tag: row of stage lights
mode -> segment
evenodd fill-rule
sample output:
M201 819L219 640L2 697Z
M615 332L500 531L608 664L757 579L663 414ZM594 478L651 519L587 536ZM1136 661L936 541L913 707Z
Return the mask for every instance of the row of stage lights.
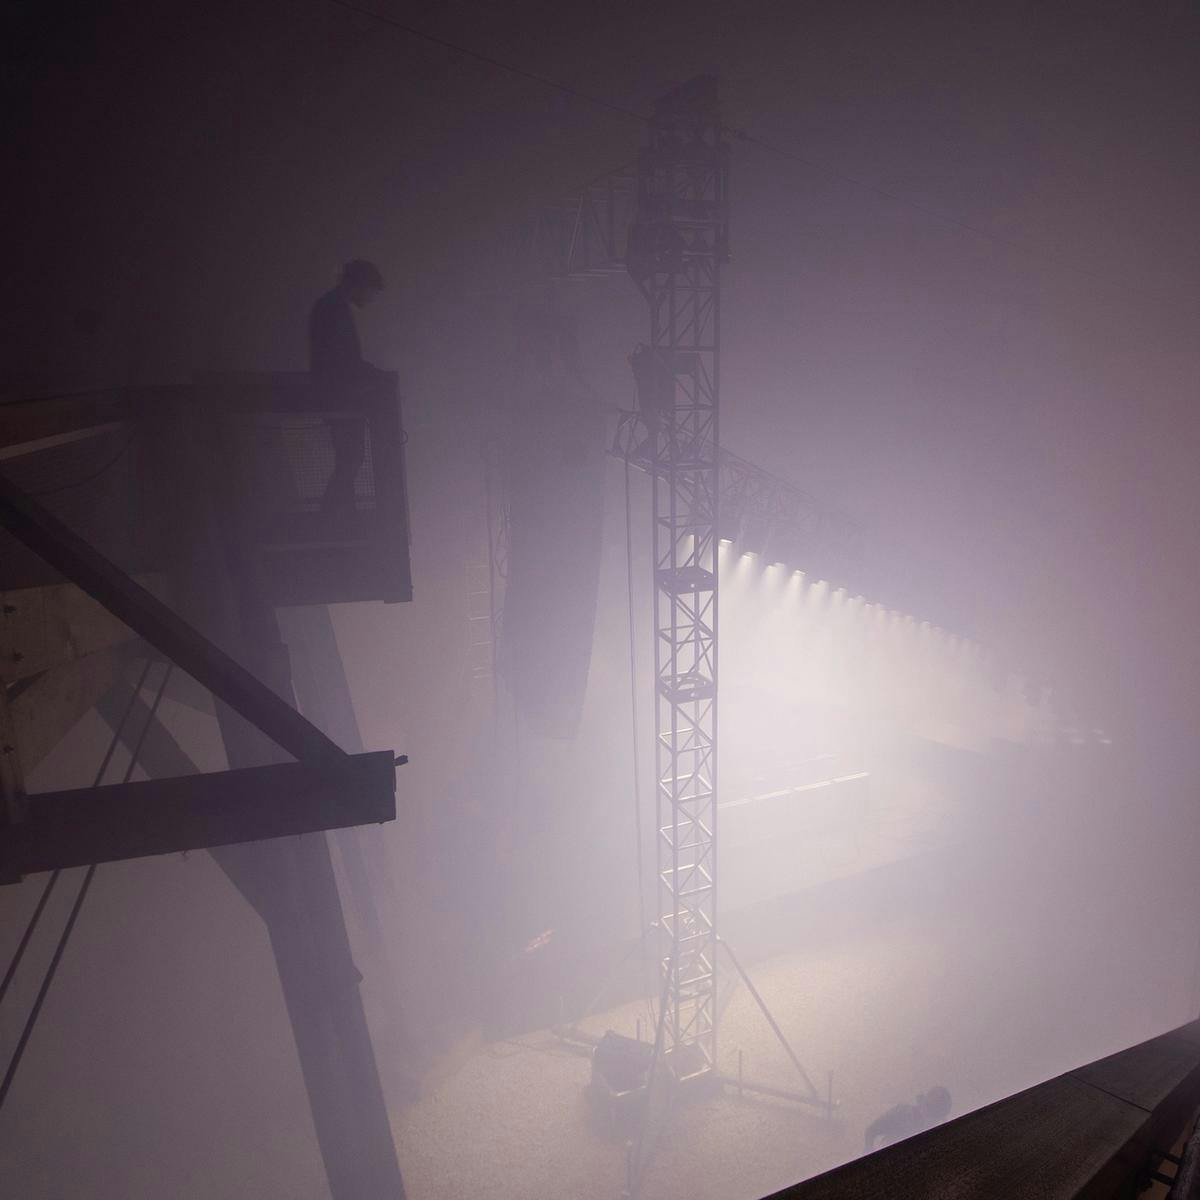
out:
M738 547L739 560L761 561L766 570L776 568L789 573L792 579L806 586L811 594L826 593L834 602L847 602L851 605L877 609L879 615L922 633L926 633L947 641L950 646L982 653L982 648L969 637L953 633L941 626L892 608L880 601L871 601L862 593L852 593L844 586L835 586L826 578L792 565L779 551L781 539L766 539L766 549L758 549L742 544ZM734 538L721 536L718 540L718 549L728 552L734 548Z
M905 637L915 636L929 649L928 639L933 638L934 648L952 654L957 664L973 663L994 674L996 666L990 651L972 638L951 632L943 627L867 599L861 594L851 595L845 587L834 587L824 578L810 579L807 573L780 560L764 562L764 573L777 569L789 576L790 584L797 585L823 604L825 596L836 605L845 605L844 611L851 615L856 608L875 609L876 618L887 621ZM1021 691L1030 707L1039 708L1045 704L1049 683L1033 674L1018 670ZM1084 729L1064 726L1057 736L1078 745L1095 744L1112 745L1112 738L1102 729ZM731 570L740 571L744 565L760 561L762 556L749 549L738 553L738 562ZM733 539L721 538L718 542L719 551L729 552L733 546ZM1003 676L994 678L992 686L998 690L1003 686Z
M876 619L887 621L904 638L917 637L926 650L949 652L959 666L972 663L994 675L997 667L991 652L973 638L951 632L943 627L867 599L861 594L851 595L845 587L834 587L825 579L810 580L805 572L778 560L764 563L763 573L777 570L788 575L790 586L797 585L821 604L827 599L849 616L857 610L874 609ZM1027 703L1035 709L1044 704L1048 683L1034 675L1018 670L1021 690ZM1069 730L1069 740L1077 744L1096 742L1108 745L1112 740L1102 730L1089 731ZM729 569L739 573L746 565L759 561L761 556L750 550L740 550L736 564ZM733 548L732 539L718 539L719 551L728 552ZM999 691L1003 685L1003 676L993 678L992 686Z
M768 567L777 566L801 578L814 593L824 589L832 599L873 608L902 624L946 638L951 645L978 646L967 633L954 634L942 625L908 616L907 609L927 607L897 595L893 586L877 587L867 566L863 529L847 515L827 508L801 490L731 453L722 452L719 462L719 505L716 532L719 547L735 546L742 556L750 556ZM626 441L636 429L637 416L631 413L625 429ZM878 595L891 593L891 603Z
M868 599L877 590L866 583L860 532L853 522L819 508L806 497L741 460L736 460L741 476L753 475L760 496L723 486L717 529L718 548L727 552L736 548L740 558L758 561L768 570L775 567L789 573L814 598L825 595L835 604L874 609L880 617L923 638L930 637L956 655L965 655L983 662L993 660L993 653L965 632L954 632L941 624L916 618L908 611L882 599ZM833 579L854 580L852 587L832 584Z
M833 530L818 518L802 524L762 513L737 511L737 505L725 505L720 515L718 525L718 545L727 549L736 544L741 555L752 557L767 566L777 566L813 580L813 586L832 587L828 577L850 577L857 573L854 548L845 530ZM847 594L848 588L839 586L832 592ZM853 600L864 601L863 595L854 595Z

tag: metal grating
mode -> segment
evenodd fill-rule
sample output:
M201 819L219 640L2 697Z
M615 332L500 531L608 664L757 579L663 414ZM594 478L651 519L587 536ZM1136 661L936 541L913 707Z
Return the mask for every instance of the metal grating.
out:
M238 444L259 498L267 512L317 512L334 471L335 453L331 420L309 414L258 414L252 419L239 421ZM355 479L355 508L361 511L375 509L377 497L372 436L369 424L357 419L364 427L365 446L363 460Z

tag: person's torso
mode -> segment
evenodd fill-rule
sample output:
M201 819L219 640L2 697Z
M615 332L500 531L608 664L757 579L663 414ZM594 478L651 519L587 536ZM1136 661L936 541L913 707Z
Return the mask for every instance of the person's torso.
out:
M362 356L355 319L350 303L335 289L320 297L313 306L309 324L309 363L311 374L323 378L334 378L352 373L362 365Z

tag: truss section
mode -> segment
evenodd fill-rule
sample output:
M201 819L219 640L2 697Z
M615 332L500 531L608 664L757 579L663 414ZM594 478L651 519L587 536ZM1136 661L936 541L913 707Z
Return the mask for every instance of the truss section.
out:
M637 173L634 167L625 167L602 175L561 200L541 205L526 223L519 238L517 276L538 279L579 279L624 274L629 230L633 223L637 198Z
M737 543L773 562L778 561L839 586L861 590L868 586L864 574L865 550L863 532L855 521L819 503L814 497L789 482L728 451L718 449L717 539ZM650 473L658 467L649 451L656 415L653 408L621 411L608 453Z
M720 266L726 257L728 151L721 139L715 79L704 76L671 93L657 104L649 144L638 159L637 217L629 233L625 264L650 305L649 341L634 357L644 428L636 454L653 478L657 869L658 924L669 943L662 961L664 1006L663 1049L679 1079L711 1073L716 1063L716 882L717 567Z

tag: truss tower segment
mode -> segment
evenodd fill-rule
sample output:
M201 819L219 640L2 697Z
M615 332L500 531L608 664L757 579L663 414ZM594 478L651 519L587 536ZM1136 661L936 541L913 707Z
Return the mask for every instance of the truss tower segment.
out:
M722 142L715 77L701 77L669 94L657 103L648 144L639 157L637 218L630 235L626 264L650 305L649 345L640 354L639 393L649 435L640 453L653 478L657 872L658 922L670 945L662 960L665 1013L664 1053L670 1056L677 1078L705 1074L715 1069L717 1034L716 987L716 912L717 554L720 268L727 255L728 147Z

